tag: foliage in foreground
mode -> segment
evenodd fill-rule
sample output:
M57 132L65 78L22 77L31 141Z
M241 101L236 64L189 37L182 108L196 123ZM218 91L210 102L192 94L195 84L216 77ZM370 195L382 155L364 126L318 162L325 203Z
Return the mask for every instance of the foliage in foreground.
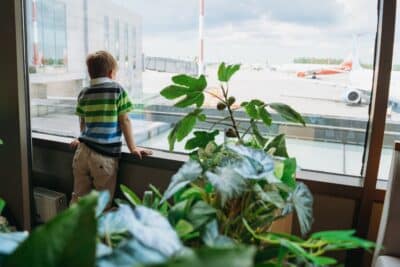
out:
M148 266L171 267L190 266L195 267L206 266L210 267L225 266L241 267L262 266L301 266L301 263L310 262L316 265L327 265L334 264L336 260L319 256L328 251L362 247L367 249L373 247L372 243L355 238L352 231L345 231L323 232L314 234L306 241L293 236L278 234L256 235L249 226L248 230L256 239L267 242L271 245L260 250L253 246L231 243L210 244L197 248L190 248L183 245L178 233L163 215L156 211L141 205L131 206L121 203L118 210L101 214L108 200L108 194L92 193L64 212L46 224L37 228L29 235L25 232L0 234L0 266L4 267L13 266L44 266L48 267L65 266L105 266ZM207 234L211 241L213 235L213 230Z

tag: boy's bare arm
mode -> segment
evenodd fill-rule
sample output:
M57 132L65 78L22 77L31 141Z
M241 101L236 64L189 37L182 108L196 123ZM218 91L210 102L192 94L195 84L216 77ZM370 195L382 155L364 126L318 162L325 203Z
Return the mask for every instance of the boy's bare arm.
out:
M141 159L143 155L144 156L151 155L152 153L151 151L142 149L137 147L135 143L132 128L131 121L128 114L123 114L118 117L118 119L119 123L124 136L128 147L130 152L135 155Z
M85 128L85 123L84 118L80 117L79 119L80 125L80 133L84 133L83 132ZM72 148L76 148L80 143L79 139L74 139L70 144L70 145Z
M84 118L80 117L80 133L83 133L85 129L85 122Z

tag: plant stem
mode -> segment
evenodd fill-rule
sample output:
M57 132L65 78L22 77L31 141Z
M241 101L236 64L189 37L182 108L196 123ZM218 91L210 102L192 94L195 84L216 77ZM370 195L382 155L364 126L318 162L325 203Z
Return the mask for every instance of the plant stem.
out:
M243 134L241 138L243 140L246 135L247 135L250 130L252 126L250 125Z
M218 121L212 122L206 121L206 122L211 124L212 123L211 127L208 129L211 130L219 123L220 123L225 120L229 119L229 116L227 116L221 119L216 120Z
M209 91L204 91L207 93L212 96L216 98L222 102L224 102L226 104L224 99L213 93Z
M228 90L225 90L224 86L221 83L221 89L223 93L225 99L224 101L227 107L227 109L229 113L230 118L232 122L232 126L234 130L239 142L242 143L242 139L241 139L240 135L235 118L234 119L233 111L231 107L231 105L229 105L228 98ZM227 88L229 88L228 82L227 84Z

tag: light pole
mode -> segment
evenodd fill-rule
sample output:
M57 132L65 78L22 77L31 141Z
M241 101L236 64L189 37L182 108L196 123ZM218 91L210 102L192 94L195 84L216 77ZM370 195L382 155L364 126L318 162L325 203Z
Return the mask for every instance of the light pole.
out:
M33 65L36 66L40 65L40 58L38 44L38 34L37 15L37 2L36 0L32 0L32 20L33 40Z
M204 25L205 5L205 0L199 0L199 47L198 69L198 74L199 76L203 74L204 70Z

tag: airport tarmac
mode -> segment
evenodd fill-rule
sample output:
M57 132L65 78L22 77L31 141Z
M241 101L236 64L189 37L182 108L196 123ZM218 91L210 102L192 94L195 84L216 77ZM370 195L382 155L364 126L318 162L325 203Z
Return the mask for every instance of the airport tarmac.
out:
M351 85L349 73L338 74L320 77L316 79L304 78L298 78L294 72L290 73L275 71L268 69L255 70L250 68L243 68L232 77L229 88L230 94L236 97L237 101L246 101L255 98L261 99L266 102L282 102L290 105L302 114L309 115L346 118L364 120L368 120L368 104L364 104L353 106L346 104L344 100L345 95ZM145 71L143 74L143 91L147 94L158 94L160 90L171 83L171 77L176 74L163 73L154 71ZM208 84L208 89L215 93L219 91L219 83L217 79L217 67L208 67L206 73ZM149 103L154 104L172 104L172 102L156 97ZM387 117L391 121L400 121L400 114L393 112ZM208 95L205 105L214 106L218 102Z

